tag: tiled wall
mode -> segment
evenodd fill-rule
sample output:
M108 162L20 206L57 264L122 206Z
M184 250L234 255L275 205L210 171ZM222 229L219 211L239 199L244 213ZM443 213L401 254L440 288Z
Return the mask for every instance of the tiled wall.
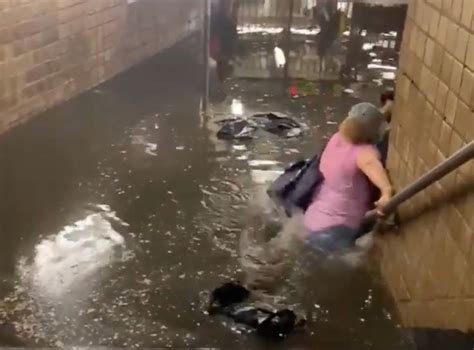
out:
M200 19L202 10L201 1L180 0L0 0L0 133L5 130L112 77L118 73L180 40L196 27Z
M467 143L474 139L474 0L411 0L402 47L400 69L398 77L396 103L388 166L395 185L399 189L407 185ZM403 223L398 235L388 234L381 239L382 267L383 274L399 306L405 325L416 327L454 328L463 330L474 328L474 160L417 196L399 209Z

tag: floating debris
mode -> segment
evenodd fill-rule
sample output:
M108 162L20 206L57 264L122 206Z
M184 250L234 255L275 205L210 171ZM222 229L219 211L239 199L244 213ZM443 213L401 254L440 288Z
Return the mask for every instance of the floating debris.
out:
M251 160L247 163L252 167L267 166L276 165L280 164L280 162L272 160Z
M157 156L156 149L157 151L157 144L150 143L146 143L145 146L145 153L152 156Z
M247 146L243 145L232 145L232 147L234 150L241 151L245 151L247 150Z

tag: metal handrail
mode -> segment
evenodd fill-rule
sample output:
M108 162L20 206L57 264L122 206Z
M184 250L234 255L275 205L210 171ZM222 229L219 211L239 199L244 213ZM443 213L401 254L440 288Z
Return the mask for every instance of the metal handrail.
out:
M474 158L474 141L472 141L463 147L455 153L426 173L414 182L409 185L393 196L384 208L384 214L388 215L394 212L399 205L400 205L437 181ZM367 220L372 220L376 218L377 214L376 210L367 211L365 218Z

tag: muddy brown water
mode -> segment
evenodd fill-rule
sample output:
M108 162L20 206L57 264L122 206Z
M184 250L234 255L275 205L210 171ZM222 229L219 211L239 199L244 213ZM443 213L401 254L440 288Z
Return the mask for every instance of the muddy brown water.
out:
M270 110L288 114L308 124L309 131L301 138L283 139L265 133L249 142L223 142L215 138L213 121L200 116L201 68L195 58L198 46L188 41L100 86L12 130L0 138L0 186L2 193L0 208L2 240L0 259L1 295L0 316L15 326L24 345L207 347L238 348L283 348L300 346L323 349L412 349L400 326L389 298L374 267L333 266L330 277L322 279L310 264L304 278L287 290L294 304L309 316L307 329L279 343L268 342L241 330L227 320L207 316L203 303L209 290L226 281L244 278L239 259L239 239L244 230L252 229L254 215L265 215L267 199L262 194L269 180L289 162L312 154L336 128L349 106L363 98L377 101L379 90L375 85L334 82L317 83L317 96L291 100L279 80L230 79L225 83L226 99L213 105L215 119L226 115L240 103L245 114ZM0 345L10 345L9 337L0 337ZM343 92L347 87L357 92Z

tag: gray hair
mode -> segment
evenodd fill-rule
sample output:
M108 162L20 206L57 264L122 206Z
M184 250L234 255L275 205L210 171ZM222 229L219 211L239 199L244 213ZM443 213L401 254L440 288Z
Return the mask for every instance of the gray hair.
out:
M348 116L346 119L347 121L356 122L364 130L364 134L366 134L373 143L378 142L381 137L385 124L385 119L383 115L379 109L374 105L370 103L365 102L359 103L353 106L349 112Z

